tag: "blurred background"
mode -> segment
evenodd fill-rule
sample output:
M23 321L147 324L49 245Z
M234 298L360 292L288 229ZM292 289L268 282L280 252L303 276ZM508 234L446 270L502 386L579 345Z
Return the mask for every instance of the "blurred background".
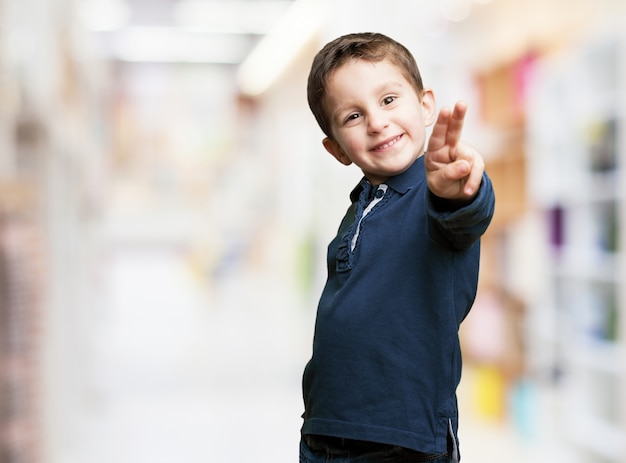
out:
M434 89L440 107L464 98L470 105L464 138L484 154L497 194L497 214L483 242L480 288L475 307L461 329L466 367L460 388L462 453L465 463L513 462L626 463L626 307L624 234L626 133L626 2L619 0L0 0L0 463L199 462L297 462L301 407L300 378L310 353L316 302L324 281L325 249L348 205L348 194L361 175L356 168L344 168L323 151L320 132L306 105L305 84L311 60L321 45L343 33L368 30L386 33L405 44L416 56L426 85Z

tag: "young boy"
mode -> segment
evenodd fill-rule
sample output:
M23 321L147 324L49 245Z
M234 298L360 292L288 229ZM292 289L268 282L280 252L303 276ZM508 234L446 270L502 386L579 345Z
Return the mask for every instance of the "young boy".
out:
M328 278L319 302L312 356L303 373L304 416L299 462L345 461L354 462L458 461L456 389L461 377L461 355L457 331L475 299L479 261L479 240L489 224L494 210L494 194L480 154L459 139L467 107L461 102L436 114L433 90L424 88L415 60L407 48L382 34L364 33L346 35L327 44L314 59L308 82L308 104L326 136L323 147L343 165L357 164L365 176L350 195L352 203L327 251ZM425 127L435 124L425 153Z

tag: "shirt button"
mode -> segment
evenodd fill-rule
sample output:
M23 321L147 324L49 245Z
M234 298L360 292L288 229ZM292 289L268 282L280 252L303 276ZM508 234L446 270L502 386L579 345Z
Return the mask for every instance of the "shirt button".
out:
M378 189L375 194L375 197L380 199L381 198L384 196L385 191L382 189Z

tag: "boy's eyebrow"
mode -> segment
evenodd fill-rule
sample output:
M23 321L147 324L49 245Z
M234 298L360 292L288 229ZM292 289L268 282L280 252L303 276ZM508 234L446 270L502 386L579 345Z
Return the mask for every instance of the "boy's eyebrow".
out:
M377 93L381 93L393 88L403 88L404 86L402 82L400 81L390 81L382 84L374 90Z

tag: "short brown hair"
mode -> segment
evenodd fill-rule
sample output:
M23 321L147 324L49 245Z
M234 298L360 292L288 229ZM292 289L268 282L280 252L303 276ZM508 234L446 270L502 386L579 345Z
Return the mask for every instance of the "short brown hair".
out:
M406 47L389 37L379 33L355 33L342 36L326 44L315 56L308 78L307 91L308 104L322 130L327 136L332 137L330 122L325 110L325 102L328 80L334 71L351 59L360 59L372 62L379 62L386 59L398 67L408 81L412 84L420 98L423 91L422 79L414 57Z

